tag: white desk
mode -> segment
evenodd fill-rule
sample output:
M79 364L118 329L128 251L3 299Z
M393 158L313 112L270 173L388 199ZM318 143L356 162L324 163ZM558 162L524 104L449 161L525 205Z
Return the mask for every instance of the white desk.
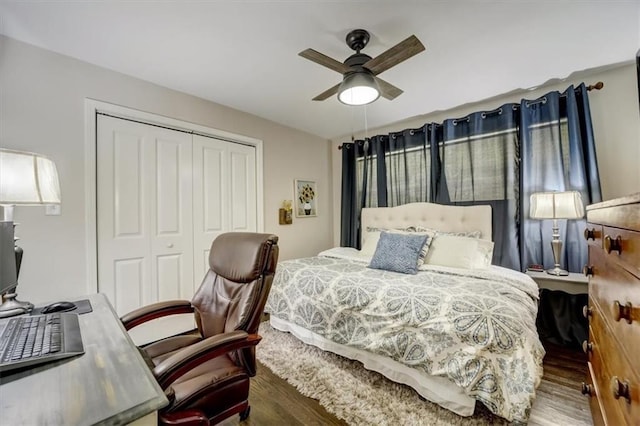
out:
M557 276L546 273L547 272L526 271L527 275L534 279L540 289L545 288L551 290L561 290L571 294L575 294L588 293L588 279L583 273L571 273L567 276Z
M85 353L79 356L39 366L33 369L0 377L0 425L118 425L144 421L155 422L157 410L166 405L168 401L105 296L95 293L87 297L91 303L94 312L80 315L79 321Z

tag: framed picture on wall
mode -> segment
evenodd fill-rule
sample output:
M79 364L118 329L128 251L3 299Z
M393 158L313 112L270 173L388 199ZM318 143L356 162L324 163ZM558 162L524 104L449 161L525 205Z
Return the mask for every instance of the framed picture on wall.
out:
M313 217L317 216L317 195L318 197L316 182L311 180L295 179L295 211L296 217L304 218L307 217Z

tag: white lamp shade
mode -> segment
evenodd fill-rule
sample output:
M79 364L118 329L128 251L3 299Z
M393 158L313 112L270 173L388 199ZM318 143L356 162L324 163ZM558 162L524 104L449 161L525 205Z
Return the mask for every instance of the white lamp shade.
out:
M7 205L27 205L56 204L60 203L60 191L57 170L54 162L43 156L34 153L0 149L0 204Z
M346 76L340 86L338 97L339 101L348 105L363 105L368 104L378 99L380 94L378 85L373 76L366 72L355 72Z
M545 192L533 193L530 198L530 217L534 219L576 219L584 217L584 208L580 192L574 191L567 191L565 192Z

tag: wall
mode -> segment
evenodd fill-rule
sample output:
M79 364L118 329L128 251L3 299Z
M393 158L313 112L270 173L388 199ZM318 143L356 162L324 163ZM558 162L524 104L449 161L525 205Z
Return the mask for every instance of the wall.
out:
M15 207L15 220L20 223L17 232L25 252L19 283L19 298L37 303L52 300L60 300L87 293L85 254L86 250L85 207L87 184L84 179L85 140L84 103L86 97L260 139L264 144L264 231L280 236L280 259L312 255L331 246L333 224L331 187L330 144L324 139L265 120L252 115L159 86L4 37L0 35L0 147L38 152L51 158L56 164L59 172L62 197L61 216L46 216L44 207ZM284 199L293 199L293 183L296 178L317 180L319 196L319 216L314 218L294 219L293 225L278 225L278 209Z
M497 96L488 100L419 116L379 128L368 130L367 135L371 136L411 128L417 128L428 122L441 122L448 118L463 117L474 111L492 110L507 102L518 102L523 98L534 99L553 90L564 91L571 84L576 85L583 82L588 85L601 80L604 84L604 89L589 91L589 98L600 177L603 200L616 198L640 191L640 115L635 62L623 65L615 66L606 70L576 73L564 81L543 85L533 90L519 90L507 95ZM334 209L334 244L339 246L340 238L341 152L336 147L351 139L351 135L332 140L332 156ZM364 137L363 132L354 136L360 138Z

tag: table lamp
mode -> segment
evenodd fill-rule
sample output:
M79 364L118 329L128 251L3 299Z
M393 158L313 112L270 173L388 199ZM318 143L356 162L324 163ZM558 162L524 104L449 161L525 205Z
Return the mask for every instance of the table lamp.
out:
M20 205L26 206L60 204L60 191L57 170L52 160L38 154L0 148L0 204L3 208L3 222L9 222L14 226L13 219L14 205ZM7 289L2 296L2 303L0 307L0 318L29 312L33 307L32 303L17 301L16 286ZM5 254L14 256L16 265L16 284L19 273L22 256L22 249L15 244L14 252Z
M551 243L555 265L554 268L545 271L549 274L559 276L567 276L569 272L560 268L560 263L562 248L562 242L560 238L558 223L558 219L576 219L584 217L584 207L582 201L581 194L576 191L567 191L565 192L543 192L533 193L530 198L530 217L533 219L553 219L553 231Z

